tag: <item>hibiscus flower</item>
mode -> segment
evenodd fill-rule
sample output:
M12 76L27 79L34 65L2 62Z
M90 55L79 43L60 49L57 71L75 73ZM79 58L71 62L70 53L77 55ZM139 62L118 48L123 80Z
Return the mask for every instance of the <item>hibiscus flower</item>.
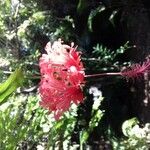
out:
M47 53L48 54L43 54L41 58L39 63L41 75L41 80L39 88L39 91L41 96L41 100L40 105L49 110L50 111L54 112L54 116L56 120L59 119L62 114L69 109L72 102L76 104L78 104L83 101L84 95L83 97L82 87L84 84L84 75L85 77L84 68L80 58L80 53L73 47L73 43L71 46L63 44L61 40L60 40L53 42L53 46L50 42L46 45L45 49Z

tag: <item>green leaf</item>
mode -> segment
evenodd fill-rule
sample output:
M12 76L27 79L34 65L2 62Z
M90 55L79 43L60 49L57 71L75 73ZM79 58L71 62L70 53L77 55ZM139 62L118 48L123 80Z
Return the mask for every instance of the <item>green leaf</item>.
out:
M84 132L83 130L80 134L80 144L82 144L86 142L89 136L89 133L88 132L84 130Z
M99 7L91 11L89 17L88 15L88 19L87 23L89 31L92 32L93 31L92 26L93 22L93 18L99 13L103 12L105 10L105 6L101 5Z
M123 123L122 127L122 131L124 135L128 137L130 132L133 127L134 126L139 123L138 119L134 117L134 118L127 120Z
M61 129L64 123L64 121L63 120L59 120L58 123L57 121L54 127L56 130Z
M0 84L0 105L6 102L8 97L11 95L9 94L12 94L17 88L23 84L24 79L23 74L21 69L19 68L20 69L16 69L9 77L4 83Z
M87 1L85 0L79 0L79 2L77 8L77 12L80 14L84 11L87 6Z
M112 14L110 15L109 20L112 24L115 28L115 26L114 19L116 15L118 12L118 10L113 10Z

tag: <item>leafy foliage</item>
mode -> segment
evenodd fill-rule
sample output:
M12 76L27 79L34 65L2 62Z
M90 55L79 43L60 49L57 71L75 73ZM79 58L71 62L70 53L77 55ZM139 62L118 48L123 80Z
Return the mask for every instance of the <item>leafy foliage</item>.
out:
M123 62L118 61L117 57L118 57L131 47L130 45L129 47L129 42L125 43L122 47L121 45L117 50L113 51L102 45L98 44L94 47L93 48L92 54L91 57L87 58L83 58L83 62L84 61L86 62L86 66L88 66L87 68L87 72L91 72L95 71L94 72L115 71L122 70L120 69L124 66L126 66L130 64L130 62L126 62L122 63Z
M94 129L94 128L98 126L99 123L102 118L104 112L103 111L99 109L99 107L103 99L103 98L102 96L98 96L100 97L96 98L93 104L92 108L91 117L92 115L90 122L89 120L89 124L88 127L80 132L80 145L82 148L82 145L86 143L90 135Z
M111 125L118 128L118 120L123 121L131 115L136 114L131 111L127 112L126 110L130 109L131 102L126 105L127 101L133 98L135 94L133 89L132 93L114 91L117 88L125 88L120 86L120 79L116 78L113 80L106 78L99 81L87 81L87 88L92 85L99 86L105 96L91 96L89 90L86 94L86 102L80 106L71 105L70 111L64 114L63 118L56 122L48 112L40 108L39 103L39 96L37 89L40 77L39 75L38 60L42 53L45 53L44 48L46 44L49 40L53 41L60 37L69 44L73 41L77 43L82 51L83 60L86 67L85 73L93 73L111 71L117 71L130 64L123 59L120 61L120 56L127 55L129 49L132 48L129 43L122 39L120 33L117 38L118 31L121 31L119 24L121 23L122 19L121 11L122 7L110 5L110 1L106 1L100 2L95 0L91 1L83 0L75 1L59 0L57 1L53 0L49 1L27 0L22 1L14 0L6 0L4 1L0 0L0 69L0 81L6 81L0 85L0 149L38 149L38 147L46 149L74 149L75 144L82 149L86 145L90 144L89 141L96 142L103 147L102 141L107 145L107 140L111 141L113 149L146 149L149 145L149 123L142 127L136 119L128 120L124 123L121 129L124 135L120 135L120 138L116 138L116 134L108 135L107 131ZM95 134L95 140L92 135L96 129L103 131ZM13 70L17 70L8 78L7 74ZM114 116L116 123L117 124L111 124ZM129 86L121 91L131 90ZM16 92L17 88L21 86L24 81L23 86ZM101 139L101 135L105 137L105 141ZM116 99L112 93L117 94ZM20 69L16 69L19 63ZM111 133L115 133L114 128ZM122 46L119 46L123 43L126 43ZM127 99L125 102L123 96ZM3 60L7 61L6 65ZM114 114L112 110L116 110Z
M16 71L12 74L10 76L4 83L0 84L0 105L4 103L4 101L5 103L9 95L13 93L18 87L22 85L24 80L23 78L23 74L21 69L16 69Z
M116 140L118 139L113 138L112 143L113 141L114 147L115 149L124 150L129 150L133 149L142 150L146 150L150 148L149 142L150 138L150 124L148 123L147 123L142 127L139 126L139 120L138 122L137 118L131 118L133 119L126 120L122 125L122 129L123 133L126 137L123 138L119 141Z

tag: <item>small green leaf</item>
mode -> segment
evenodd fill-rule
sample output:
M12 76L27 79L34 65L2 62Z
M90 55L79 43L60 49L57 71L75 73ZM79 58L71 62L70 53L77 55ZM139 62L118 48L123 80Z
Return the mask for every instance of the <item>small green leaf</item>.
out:
M115 28L115 26L114 19L116 15L118 12L118 10L114 10L111 15L110 14L109 20L112 24Z
M10 93L11 95L18 87L22 85L24 80L22 70L20 69L16 69L15 72L12 73L9 77L4 83L0 84L0 105L6 102L9 95L10 97Z
M56 130L61 128L63 126L64 122L63 120L59 120L58 123L57 121L54 127Z
M102 5L99 6L99 7L91 11L89 16L88 17L88 22L87 23L89 31L92 32L93 31L92 26L93 22L93 18L98 14L104 11L105 9L106 8Z
M84 11L87 6L87 1L85 0L79 0L79 2L77 8L77 12L80 14Z
M86 142L89 136L89 133L88 132L84 130L84 131L81 132L80 137L80 143L82 144Z

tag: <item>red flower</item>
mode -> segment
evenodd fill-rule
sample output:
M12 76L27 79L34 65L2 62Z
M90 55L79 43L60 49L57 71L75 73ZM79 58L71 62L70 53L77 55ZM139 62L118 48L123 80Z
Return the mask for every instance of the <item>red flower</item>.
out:
M82 85L84 82L84 76L83 65L80 58L79 52L76 51L76 48L73 48L73 46L64 45L61 40L59 40L54 42L52 46L50 42L46 45L45 49L47 52L47 54L43 54L41 58L40 59L40 63L39 63L41 75L41 80L39 90L41 97L42 101L40 103L43 107L49 109L50 111L54 111L54 113L55 119L59 119L59 118L63 113L69 109L71 102L73 102L77 104L83 101Z

